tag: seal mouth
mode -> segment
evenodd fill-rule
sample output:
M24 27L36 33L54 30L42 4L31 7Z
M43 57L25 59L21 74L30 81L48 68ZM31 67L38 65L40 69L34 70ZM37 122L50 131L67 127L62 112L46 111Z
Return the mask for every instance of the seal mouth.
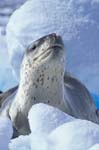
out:
M44 59L50 55L53 51L50 49L55 48L60 48L62 51L64 48L64 46L60 44L54 44L50 46L36 57L34 59L35 62L38 58L38 60Z
M60 44L54 44L50 46L40 55L42 55L42 59L43 59L50 55L53 51L50 49L56 48L60 48L62 51L64 48L64 46Z
M59 48L63 50L64 50L64 46L60 44L55 44L53 45L48 47L47 50L48 50L52 48Z

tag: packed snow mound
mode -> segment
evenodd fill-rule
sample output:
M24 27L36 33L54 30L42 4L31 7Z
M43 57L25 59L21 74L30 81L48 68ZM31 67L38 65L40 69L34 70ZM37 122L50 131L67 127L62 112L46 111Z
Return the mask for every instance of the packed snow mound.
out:
M71 122L70 122L63 125L62 125L56 129L50 134L48 138L49 142L50 149L53 150L62 150L60 149L65 150L87 150L89 148L94 144L99 143L99 125L97 125L91 122L84 120L76 120Z
M19 136L18 138L12 139L9 145L9 150L31 150L30 136Z
M10 61L13 67L18 78L19 78L19 71L24 52L29 44L34 41L43 36L47 34L55 32L61 35L62 35L65 45L66 46L67 46L67 42L76 37L79 33L80 28L87 24L89 21L91 25L91 22L87 14L84 15L82 12L83 11L79 6L79 4L74 2L75 1L62 0L64 1L58 0L55 1L51 0L45 0L41 1L37 0L29 0L22 6L13 13L7 26L7 41L8 49L10 57Z
M0 150L8 150L8 145L10 142L10 140L13 134L13 130L11 121L6 117L2 116L0 116Z
M32 106L29 112L28 119L29 119L29 123L31 131L31 134L28 136L19 136L19 138L13 139L9 145L9 149L12 150L30 150L47 150L47 145L48 147L47 140L47 136L55 129L61 125L67 122L73 121L74 119L74 118L66 114L58 109L48 105L41 103L40 103Z
M66 70L69 71L79 78L81 81L85 83L89 90L94 92L95 93L99 93L99 84L96 83L99 82L99 76L98 78L99 71L97 70L98 66L98 62L99 54L98 50L99 48L99 22L98 24L99 17L98 13L99 7L99 2L96 0L62 0L64 1L58 0L55 1L51 0L41 0L43 1L35 0L29 0L22 6L13 13L7 26L7 41L8 49L10 57L10 62L15 72L17 78L19 81L19 74L20 64L21 64L24 53L24 52L29 44L34 41L43 36L50 33L55 32L61 35L64 41L65 47L67 51L66 54Z
M53 130L64 123L74 120L74 118L70 116L58 109L54 107L41 103L35 105L33 105L29 112L28 118L29 120L30 127L32 134L40 134L40 133L45 136L46 135L48 134Z
M20 136L17 138L13 139L9 145L9 150L55 150L99 150L94 148L98 148L99 138L99 125L96 124L86 120L75 119L71 117L57 109L51 106L49 106L45 104L40 103L33 106L32 107L30 110L28 117L31 130L31 134L26 136Z
M47 143L46 139L49 133L50 133L59 126L67 122L73 121L74 119L74 118L68 115L56 108L48 105L46 104L41 103L37 104L33 106L32 107L29 112L29 115L28 116L31 132L30 138L31 142L31 149L36 150L47 150ZM38 144L39 142L39 146Z
M99 150L99 144L96 144L89 149L87 150ZM99 143L99 142L98 141L98 143Z

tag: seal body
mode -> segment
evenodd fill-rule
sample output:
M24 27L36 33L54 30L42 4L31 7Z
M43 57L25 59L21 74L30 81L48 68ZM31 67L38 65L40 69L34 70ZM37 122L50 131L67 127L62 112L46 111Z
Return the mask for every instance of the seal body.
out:
M6 100L8 97L9 97L17 90L18 86L16 86L12 88L5 92L1 92L0 95L0 107L2 107L2 105Z
M22 62L20 73L20 84L14 100L11 105L9 111L9 115L13 123L14 127L18 130L19 134L26 134L30 133L30 131L28 121L28 113L32 105L36 104L37 103L46 103L53 106L58 108L67 113L77 118L85 119L90 120L94 122L99 123L98 115L96 113L96 108L94 103L90 95L90 94L83 84L82 84L76 79L67 73L65 75L65 55L64 46L61 37L55 34L50 34L38 40L30 45L27 49Z
M65 91L64 89L65 93L64 91L65 104L68 106L67 113L75 117L80 119L84 119L89 120L98 124L99 124L99 110L97 110L93 99L91 95L87 89L79 80L74 77L69 73L66 72L64 75L64 85Z
M64 111L65 111L66 108L64 104L64 65L64 59L65 61L64 54L63 43L61 37L56 35L57 34L52 34L44 37L35 42L30 46L27 50L22 63L20 74L20 84L15 99L12 104L10 109L9 112L10 117L13 122L14 126L18 129L21 134L25 134L29 133L29 129L28 120L27 118L29 110L31 106L37 103L46 103L50 105L54 106Z

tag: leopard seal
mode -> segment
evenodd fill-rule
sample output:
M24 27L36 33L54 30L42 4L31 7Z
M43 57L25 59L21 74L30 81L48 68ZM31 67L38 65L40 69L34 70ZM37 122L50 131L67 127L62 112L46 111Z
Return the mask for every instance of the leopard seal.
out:
M30 45L27 49L22 62L20 73L20 83L15 98L11 104L10 108L9 109L9 115L11 120L12 120L14 127L18 130L19 134L26 134L30 133L30 130L28 122L28 113L32 105L33 105L37 103L45 103L53 106L58 108L63 111L77 118L90 120L99 124L99 119L97 114L95 105L90 94L83 84L82 84L76 79L67 73L65 73L65 54L64 45L61 36L57 35L55 33L48 35L41 38Z

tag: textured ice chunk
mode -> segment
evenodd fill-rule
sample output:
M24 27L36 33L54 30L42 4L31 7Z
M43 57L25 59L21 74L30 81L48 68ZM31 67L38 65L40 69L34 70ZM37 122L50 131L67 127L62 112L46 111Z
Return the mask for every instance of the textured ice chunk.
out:
M92 146L94 144L98 143L99 141L99 125L97 125L91 122L84 120L76 120L71 122L70 122L63 125L57 128L50 134L48 140L49 138L49 142L50 150L67 150L65 149L70 150L86 150Z

